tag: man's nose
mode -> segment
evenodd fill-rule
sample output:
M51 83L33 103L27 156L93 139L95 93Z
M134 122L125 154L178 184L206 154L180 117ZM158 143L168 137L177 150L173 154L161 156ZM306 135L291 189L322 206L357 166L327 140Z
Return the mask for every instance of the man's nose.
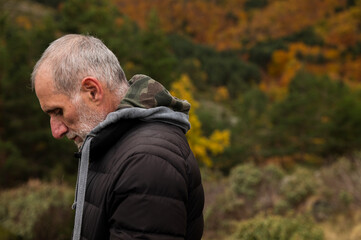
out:
M53 137L57 139L62 138L68 131L68 129L65 124L58 120L53 118L51 118L50 121L51 129Z

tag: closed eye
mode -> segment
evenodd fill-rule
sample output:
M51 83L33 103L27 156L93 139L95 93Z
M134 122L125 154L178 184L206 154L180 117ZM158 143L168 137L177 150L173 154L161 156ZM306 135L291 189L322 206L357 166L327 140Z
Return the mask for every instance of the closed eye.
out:
M63 115L63 110L60 108L54 108L56 109L47 110L46 113L51 116L53 115L54 116L59 116Z

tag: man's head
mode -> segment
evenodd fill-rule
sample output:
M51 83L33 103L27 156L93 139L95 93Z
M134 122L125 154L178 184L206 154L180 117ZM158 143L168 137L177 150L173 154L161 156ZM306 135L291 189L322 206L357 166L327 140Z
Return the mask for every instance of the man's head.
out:
M90 36L76 35L73 34L64 36L51 43L35 66L32 75L32 84L38 98L43 111L49 114L52 133L55 138L60 138L65 136L74 141L80 147L88 133L106 117L108 113L114 111L125 94L129 86L124 73L115 55L98 39Z

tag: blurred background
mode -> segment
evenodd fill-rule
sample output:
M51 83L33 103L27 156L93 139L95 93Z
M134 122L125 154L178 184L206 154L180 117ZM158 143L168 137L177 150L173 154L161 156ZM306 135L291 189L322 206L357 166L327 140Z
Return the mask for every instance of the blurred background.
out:
M74 212L70 208L73 199L78 161L72 156L76 146L66 140L54 140L51 135L48 116L42 112L30 84L30 75L34 65L50 42L67 33L91 34L101 39L116 54L128 78L137 73L147 74L162 83L177 97L187 99L192 105L190 120L193 127L187 136L200 165L206 194L204 239L275 240L361 240L361 0L151 0L0 0L0 240L63 240L71 237Z

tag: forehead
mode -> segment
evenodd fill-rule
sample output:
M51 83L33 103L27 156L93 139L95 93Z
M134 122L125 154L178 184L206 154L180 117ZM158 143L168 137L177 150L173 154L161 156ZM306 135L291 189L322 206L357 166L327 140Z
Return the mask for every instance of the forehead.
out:
M35 79L34 86L36 94L38 95L38 92L42 92L43 90L50 91L54 92L54 85L52 73L49 66L46 64L42 64L39 68L36 74Z
M61 107L65 104L69 104L70 100L69 97L64 94L57 92L55 89L53 78L52 74L49 68L44 67L40 67L35 77L34 88L35 88L35 92L40 104L42 109L46 112L46 111L54 109L54 108Z

